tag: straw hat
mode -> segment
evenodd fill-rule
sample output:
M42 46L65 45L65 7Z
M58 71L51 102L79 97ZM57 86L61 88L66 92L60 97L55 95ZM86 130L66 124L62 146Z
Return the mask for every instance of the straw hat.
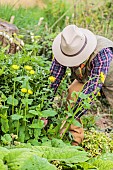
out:
M80 28L79 28L75 25L69 25L65 27L61 33L57 35L53 42L52 48L54 56L59 63L65 66L67 66L71 67L80 65L83 62L92 54L95 49L97 44L97 40L95 35L90 31L86 29Z

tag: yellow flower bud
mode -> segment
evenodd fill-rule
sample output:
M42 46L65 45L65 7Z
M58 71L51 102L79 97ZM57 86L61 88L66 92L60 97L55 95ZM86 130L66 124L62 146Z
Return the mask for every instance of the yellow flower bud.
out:
M101 72L100 75L101 82L104 83L105 79L105 76L103 72Z
M97 96L101 96L101 93L99 92L98 91Z
M33 92L30 88L28 91L28 94L33 94Z
M31 69L32 71L32 67L27 65L23 67L25 68L25 69L30 71Z
M54 76L50 76L49 78L50 82L53 82L51 83L55 82L56 78Z
M12 68L16 70L20 69L19 68L19 66L17 65L12 65Z
M52 55L52 60L54 60L54 55Z
M26 88L22 88L21 91L22 93L26 93L27 91L27 89Z
M36 71L32 70L28 73L33 74L35 74L35 72Z
M91 102L91 98L89 96L88 98L88 102L90 103Z

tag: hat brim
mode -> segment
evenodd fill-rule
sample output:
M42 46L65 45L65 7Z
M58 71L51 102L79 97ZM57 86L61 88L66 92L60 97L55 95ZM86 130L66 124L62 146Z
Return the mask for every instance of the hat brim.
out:
M65 55L61 52L60 46L61 42L61 33L59 33L55 39L54 39L52 47L53 54L56 60L61 64L65 66L71 67L80 65L82 63L92 54L95 49L97 44L97 40L95 35L90 31L86 29L80 28L79 29L87 38L87 43L85 47L82 52L75 56L71 57L69 57Z

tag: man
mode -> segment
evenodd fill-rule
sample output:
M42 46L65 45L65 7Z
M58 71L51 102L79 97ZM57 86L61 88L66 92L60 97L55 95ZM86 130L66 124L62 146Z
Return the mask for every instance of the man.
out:
M67 98L68 100L72 99L71 94L74 91L79 91L82 89L83 94L90 94L93 92L95 93L96 89L102 89L110 105L113 107L113 52L113 42L110 40L104 37L95 35L89 30L81 28L79 28L75 25L69 25L64 28L62 32L57 35L53 42L52 49L54 55L54 59L51 66L50 70L51 72L51 76L55 76L55 80L51 85L51 86L54 90L56 92L59 85L64 75L65 75L66 69L68 66L71 70L71 80L73 80L73 82L69 87L69 93ZM84 137L83 128L77 127L73 125L71 125L69 129L73 137L73 145L77 145L81 143ZM79 121L81 116L87 111L83 107L83 110L77 114L75 118ZM76 102L76 107L75 105L74 111L76 110L78 105L80 101L82 100L78 98ZM104 79L100 82L100 74L104 75Z

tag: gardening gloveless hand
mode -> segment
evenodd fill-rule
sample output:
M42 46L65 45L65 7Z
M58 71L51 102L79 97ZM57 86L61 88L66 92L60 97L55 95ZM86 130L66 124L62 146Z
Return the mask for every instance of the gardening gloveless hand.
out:
M44 128L48 123L48 119L44 118L39 119L42 120L44 123Z

